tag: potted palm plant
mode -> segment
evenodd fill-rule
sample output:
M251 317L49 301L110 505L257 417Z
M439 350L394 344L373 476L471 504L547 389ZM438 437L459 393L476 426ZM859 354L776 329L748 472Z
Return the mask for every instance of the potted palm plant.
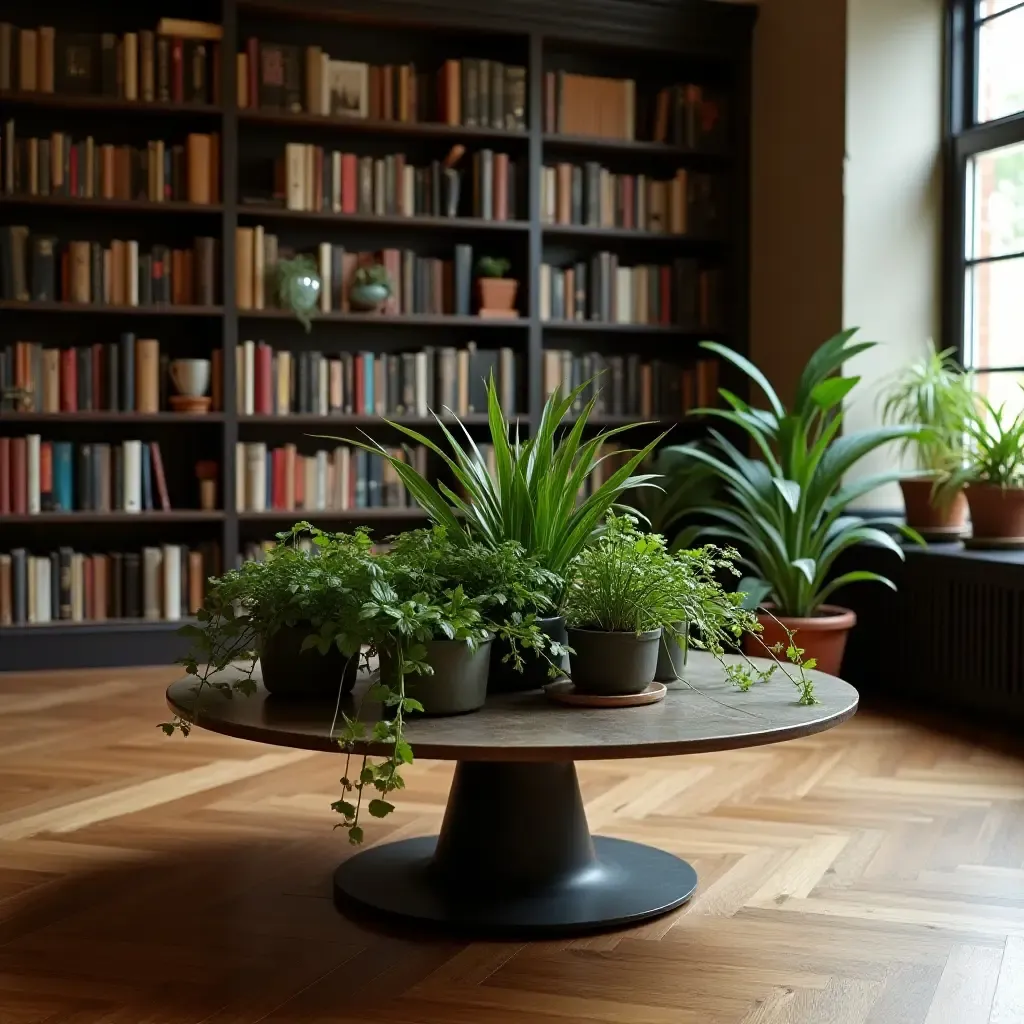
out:
M967 508L962 486L949 486L952 477L964 464L967 420L976 402L970 379L953 359L953 349L937 351L931 342L925 356L901 370L892 381L885 393L882 414L886 423L917 424L926 429L918 437L905 439L901 447L914 453L920 474L899 479L904 501L906 522L924 536L939 538L959 535L964 531Z
M447 449L414 429L385 419L390 426L441 458L463 492L462 496L443 482L433 483L376 441L338 438L388 460L410 493L434 523L445 528L448 541L460 547L476 541L492 549L513 541L551 577L541 585L548 602L543 606L526 602L518 611L538 616L538 626L563 645L566 641L562 608L565 597L565 575L574 558L600 529L608 512L619 505L625 491L655 486L655 475L635 472L665 435L660 435L640 449L615 453L622 462L581 502L577 496L606 456L599 455L602 445L629 426L599 431L585 441L583 436L597 398L589 400L571 428L562 433L559 425L589 384L581 385L563 398L557 390L547 399L534 435L523 442L503 414L493 378L487 384L489 430L496 470L493 476L482 453L461 422L462 442L435 413ZM546 665L535 663L522 673L522 688L536 688L547 680Z
M972 542L980 546L1019 546L1024 543L1024 410L1011 418L1004 404L996 408L986 396L979 396L978 404L972 406L966 421L968 451L966 465L951 476L949 487L965 486L972 522Z
M700 410L706 416L719 418L743 434L760 456L753 459L716 429L707 448L696 444L665 449L675 466L665 491L669 527L692 515L702 519L683 528L676 543L686 547L698 536L735 544L752 575L739 584L753 608L768 599L761 616L764 643L788 645L789 632L797 634L797 642L824 672L839 673L848 632L856 622L853 611L827 604L832 594L846 584L873 580L892 587L891 580L866 570L850 571L832 579L832 569L838 555L859 542L883 546L902 559L903 549L882 526L894 528L921 543L917 533L893 518L864 519L848 511L850 503L877 487L900 478L898 470L844 483L844 478L866 454L883 445L917 436L920 428L909 422L841 435L842 403L860 378L836 376L844 362L875 344L853 341L854 330L846 330L826 342L812 355L800 378L792 410L787 410L762 372L746 358L717 343L705 342L701 346L731 363L763 393L769 408L756 409L725 388L719 391L729 408Z

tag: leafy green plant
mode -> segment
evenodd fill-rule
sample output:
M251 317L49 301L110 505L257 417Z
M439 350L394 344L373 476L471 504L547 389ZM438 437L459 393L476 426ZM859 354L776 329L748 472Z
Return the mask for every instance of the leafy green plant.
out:
M900 446L903 452L913 448L918 466L941 482L963 466L965 451L966 423L976 404L971 378L963 372L953 357L954 348L937 351L931 342L928 351L923 357L905 367L893 378L884 394L882 414L885 423L919 425L925 429L915 437L904 438Z
M521 442L516 427L514 441L508 440L512 430L502 411L493 378L487 384L489 427L496 468L494 476L466 427L459 422L465 440L461 443L435 413L435 418L447 442L448 452L420 432L389 420L384 421L442 459L463 491L461 496L442 481L434 484L368 436L366 441L339 438L388 460L411 494L433 522L445 528L448 540L461 547L475 540L493 549L513 540L546 571L563 578L571 561L599 529L608 511L618 507L624 491L656 485L654 475L633 473L664 437L663 433L642 448L615 453L625 460L584 501L578 501L579 490L608 455L599 455L602 445L629 426L602 431L584 442L583 434L597 398L590 398L571 428L559 437L560 423L590 382L579 387L563 398L557 390L546 402L534 437ZM556 611L560 606L565 587L559 586L550 596Z
M477 263L477 272L478 276L486 278L504 278L508 273L511 268L511 264L509 260L503 257L481 256Z
M761 456L752 459L720 431L712 429L710 446L688 445L667 449L679 464L666 487L670 527L693 515L704 521L683 528L675 543L687 548L698 536L735 545L753 576L740 583L753 607L770 595L777 614L784 617L809 616L841 586L860 581L876 581L892 587L889 579L863 569L828 578L838 554L856 544L867 543L885 547L902 559L902 549L881 526L894 527L920 543L918 535L892 518L866 520L847 511L852 501L901 475L896 469L846 483L843 478L865 455L885 444L917 437L921 429L915 424L898 424L840 435L842 403L860 379L835 375L847 359L874 346L873 342L852 342L855 330L845 330L823 344L811 357L800 378L792 411L786 409L763 373L746 358L717 343L705 342L701 346L736 366L763 393L769 408L758 410L725 388L719 391L729 408L699 410L702 414L721 419L740 431Z
M278 302L282 308L291 310L308 333L311 328L311 314L316 310L322 285L317 264L310 255L298 255L294 257L279 260L276 266Z
M965 423L967 439L967 463L950 476L949 486L958 488L968 483L986 483L1005 488L1024 486L1024 409L1010 420L1004 404L996 408L987 397L979 395L977 405L972 406Z
M384 265L377 263L357 268L353 277L353 283L357 286L382 286L386 288L389 296L393 293L393 285L389 273Z

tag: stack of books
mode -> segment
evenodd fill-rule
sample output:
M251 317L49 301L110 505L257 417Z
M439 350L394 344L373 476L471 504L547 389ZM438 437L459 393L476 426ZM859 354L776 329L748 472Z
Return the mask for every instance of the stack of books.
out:
M320 311L324 313L351 310L350 294L355 272L360 267L380 263L387 269L393 292L382 310L386 314L448 314L469 315L471 311L473 260L472 245L454 245L453 260L419 256L411 250L386 249L375 252L351 252L341 245L324 242L311 255L317 266L321 282ZM285 257L277 236L258 226L236 228L236 303L241 310L272 308L276 303L276 268L279 260Z
M141 552L83 553L68 547L36 555L21 547L0 555L0 626L59 622L95 622L121 618L175 621L197 614L202 604L207 579L220 571L219 546L211 542L191 549L186 545L166 544L159 547L145 547Z
M671 180L656 180L645 175L615 174L594 161L581 166L565 163L543 167L541 179L541 220L546 224L577 225L678 234L709 234L721 228L724 219L717 181L714 175L678 169Z
M57 32L53 27L21 28L5 22L0 23L0 92L14 91L99 96L131 101L220 104L220 43L223 27L209 23L163 17L154 31L146 29L117 36L113 33Z
M237 408L241 415L286 415L293 413L329 416L339 414L413 415L425 418L432 411L448 409L461 416L486 412L486 381L493 375L505 414L516 413L520 360L510 347L487 351L470 342L465 348L441 347L401 353L345 352L335 357L316 351L275 350L263 342L244 341L236 351Z
M268 43L249 37L245 50L237 56L237 90L239 107L341 118L366 118L407 122L429 122L517 131L526 131L526 71L522 66L481 59L446 60L436 71L419 69L414 65L372 65L362 62L332 59L321 47Z
M290 511L343 511L368 508L402 508L414 505L397 472L386 459L344 445L301 455L293 444L271 449L263 442L253 443L238 442L236 449L236 512ZM427 450L422 447L388 449L391 453L407 461L422 473L426 472Z
M390 216L470 216L499 221L514 219L516 213L517 169L508 154L485 149L472 154L472 190L462 189L462 171L436 160L422 167L413 166L403 152L375 158L298 143L287 143L284 157L275 163L275 199L290 210Z
M0 437L0 514L31 515L49 512L118 512L140 513L157 509L170 512L171 506L159 443L127 440L119 444L58 441L43 441L39 433L18 437Z
M45 137L17 137L13 119L6 122L0 152L6 157L2 162L2 192L7 195L148 201L152 202L181 201L204 205L220 202L220 139L217 133L190 133L183 144L171 144L163 140L148 141L145 148L96 142L91 135L77 141L69 133L55 132Z
M91 241L70 241L62 247L53 236L31 234L26 226L0 227L0 299L19 301L58 301L117 306L133 306L157 304L216 305L219 288L218 240L212 237L197 237L191 249L173 249L164 245L153 245L149 252L142 252L137 240L114 240L107 246Z
M576 353L567 350L547 349L543 355L543 385L545 396L560 388L563 394L585 383L590 382L577 400L574 411L579 411L592 397L596 398L594 409L596 415L651 417L656 416L672 417L685 416L693 409L717 406L718 360L707 358L685 366L661 359L643 361L636 353L627 356L607 355L598 352Z
M719 329L723 322L723 273L721 268L704 267L695 258L677 258L669 265L619 266L617 254L602 252L564 269L542 263L540 278L540 317L546 321L595 321L609 323Z

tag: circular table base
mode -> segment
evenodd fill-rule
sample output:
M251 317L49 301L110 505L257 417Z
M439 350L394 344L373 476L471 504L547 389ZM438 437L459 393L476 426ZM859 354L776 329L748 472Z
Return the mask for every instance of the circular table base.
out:
M437 837L424 837L386 844L359 853L341 865L334 874L334 898L340 910L352 906L460 931L486 935L520 935L529 937L594 931L632 924L667 913L689 900L697 887L697 874L690 864L673 855L645 845L612 838L593 837L596 861L555 881L546 881L540 888L510 888L490 884L483 863L477 877L462 877L447 885L432 864Z

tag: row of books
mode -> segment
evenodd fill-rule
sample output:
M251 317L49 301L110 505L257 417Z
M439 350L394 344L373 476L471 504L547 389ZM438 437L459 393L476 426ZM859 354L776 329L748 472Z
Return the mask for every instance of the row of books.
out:
M236 446L236 512L258 512L273 510L341 511L362 508L403 508L414 504L397 472L386 459L343 444L331 450L321 449L311 454L300 454L292 443L271 449L263 442L252 443L238 442ZM421 472L426 473L427 451L423 446L387 449Z
M724 98L714 90L698 84L678 84L662 89L649 99L637 91L635 80L576 74L563 71L545 72L543 87L543 123L545 133L589 136L630 141L650 141L690 148L712 150L720 148L726 140L727 128Z
M300 143L288 143L283 157L275 167L275 198L289 210L382 215L418 216L425 215L455 217L461 215L501 221L516 217L517 169L509 155L484 148L471 157L472 190L464 196L462 188L462 171L446 162L435 160L421 168L408 163L404 152L377 158L335 151Z
M678 169L671 180L654 180L645 175L615 174L594 161L581 166L564 163L544 167L541 176L541 219L543 223L629 229L673 234L710 233L720 226L723 214L716 178L709 174Z
M546 395L559 388L565 393L590 381L575 404L578 412L592 397L596 397L594 413L600 415L649 417L654 416L674 417L686 414L696 408L710 407L717 404L718 360L707 358L682 366L667 360L642 361L638 355L612 356L596 352L578 353L567 350L546 349L543 355L543 388Z
M118 341L61 349L33 342L17 342L0 349L0 393L17 392L17 411L43 413L95 411L156 413L167 408L169 356L161 351L159 340L136 338L132 332L123 332ZM216 349L212 359L213 394L219 397L221 353Z
M119 444L45 441L36 433L20 437L0 437L0 514L31 515L47 512L89 511L94 512L122 511L132 513L155 510L170 511L171 506L159 443L127 440Z
M603 252L564 268L542 263L540 277L540 316L543 321L594 321L611 323L720 329L724 323L723 276L722 268L702 266L698 259L681 257L666 265L619 266L617 254Z
M310 114L340 118L353 117L414 123L423 121L524 132L526 125L526 68L483 59L445 60L437 71L418 70L415 65L373 65L363 62L333 59L320 46L301 47L249 39L237 59L237 90L239 107Z
M182 144L171 144L163 140L149 140L144 147L97 143L91 135L77 141L69 133L55 132L46 137L17 137L13 118L6 122L0 148L3 195L68 197L94 199L135 200L152 202L185 201L203 205L220 202L220 138L216 133L190 133Z
M411 250L385 249L377 253L348 251L344 246L323 242L317 247L314 257L321 282L320 312L350 311L353 280L357 268L380 263L387 269L391 284L391 295L382 311L389 314L470 314L473 259L472 246L463 244L454 246L454 260L418 256ZM276 235L266 232L262 225L236 228L236 301L239 309L263 309L274 305L277 297L273 286L278 262L284 255Z
M221 103L220 49L221 27L213 24L164 18L152 29L117 34L56 31L53 27L23 28L0 22L0 92L13 91L102 96L142 102L166 102Z
M313 351L275 350L263 342L244 341L236 351L237 408L242 415L334 414L427 416L448 408L459 416L486 412L486 380L493 375L505 414L513 414L517 408L519 359L510 347L487 351L470 342L465 348L441 347L401 353L345 352L336 357Z
M22 547L0 554L0 626L58 622L92 622L123 618L174 621L197 614L203 602L207 578L219 572L219 549L211 542L192 549L184 545L168 544L143 548L141 552L84 553L65 546L44 554L34 554Z
M31 234L27 226L0 227L0 298L18 301L60 301L129 307L155 304L216 305L218 294L218 240L207 236L195 238L193 249L154 245L145 253L137 240L112 240L109 245L82 240L70 241L62 246L54 236Z

